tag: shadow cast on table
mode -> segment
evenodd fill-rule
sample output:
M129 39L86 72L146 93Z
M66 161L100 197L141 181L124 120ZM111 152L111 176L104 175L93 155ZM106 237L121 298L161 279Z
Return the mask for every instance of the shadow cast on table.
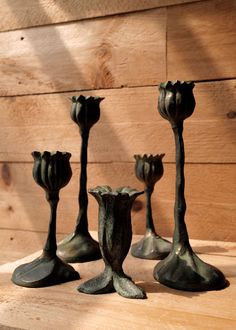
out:
M197 252L196 253L202 254L215 253L217 254L218 253L225 253L229 251L228 249L215 245L207 245L203 246L198 246L195 248L193 249Z
M226 279L231 278L236 278L236 262L232 263L234 264L226 265L224 265L220 266L222 265L217 266L224 274L226 278Z
M157 282L153 281L139 281L141 282L136 282L136 284L146 291L147 295L149 293L159 293L173 294L179 296L184 296L187 298L191 298L197 296L203 295L207 293L206 291L198 292L193 292L180 290L176 290L163 285Z

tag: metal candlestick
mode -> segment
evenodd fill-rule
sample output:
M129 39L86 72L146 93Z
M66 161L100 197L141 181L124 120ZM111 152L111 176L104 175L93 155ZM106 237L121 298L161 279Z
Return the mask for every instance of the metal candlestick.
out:
M135 168L135 173L137 178L144 183L145 187L146 201L146 232L143 238L138 242L132 245L131 250L131 254L135 257L145 259L162 259L166 257L169 253L171 249L172 244L168 241L164 239L156 233L152 215L151 198L156 182L160 180L164 172L162 160L165 154L155 155L148 155L144 154L143 156L139 155L135 155L134 158L136 159Z
M79 273L74 270L72 266L68 265L56 256L57 245L56 240L56 214L59 197L59 190L68 184L72 174L69 159L72 155L68 153L55 152L51 153L47 151L42 153L36 151L32 153L34 159L33 176L35 181L46 191L46 198L50 206L51 212L47 239L41 256L30 263L24 264L16 268L12 276L12 280L15 284L26 287L43 287L78 279L80 278Z
M143 299L146 298L146 294L142 289L135 285L131 278L124 273L122 266L124 260L128 253L130 246L132 237L131 216L131 210L132 204L136 197L143 193L129 187L124 187L113 190L108 186L99 186L89 191L96 199L99 205L99 243L103 260L105 264L104 272L96 277L82 284L78 289L81 292L89 294L98 294L116 291L122 296L129 298Z
M214 267L202 261L193 251L190 245L186 225L184 220L185 216L186 206L184 192L185 179L184 176L184 165L185 159L183 134L183 121L193 113L195 106L195 100L192 92L194 85L192 82L169 81L160 85L160 93L158 103L158 110L162 117L170 121L175 138L176 152L176 191L174 212L175 226L172 250L168 256L157 264L154 270L154 278L161 283L173 288L182 290L191 291L217 290L225 288L228 283L221 271Z
M86 97L82 95L72 97L72 105L71 116L73 120L79 127L82 140L80 158L81 165L80 180L80 189L78 199L79 207L79 211L74 232L66 237L64 240L59 243L57 253L60 258L67 262L73 263L78 262L85 262L100 259L101 255L98 243L92 238L88 230L88 223L87 212L88 206L87 183L87 152L90 128L100 119L100 109L99 105L103 98L99 97Z

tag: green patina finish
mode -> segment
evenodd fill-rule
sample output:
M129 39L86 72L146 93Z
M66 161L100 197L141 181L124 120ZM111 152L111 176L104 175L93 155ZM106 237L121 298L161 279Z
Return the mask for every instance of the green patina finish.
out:
M158 263L154 269L154 278L159 282L175 289L190 291L196 291L217 290L225 288L228 284L222 272L216 268L202 261L193 251L190 245L187 229L185 222L185 217L186 205L184 191L185 184L184 169L185 157L183 135L183 121L187 118L192 115L195 107L195 101L193 93L194 82L167 81L169 82L159 84L160 93L158 101L158 110L162 117L170 122L174 134L176 150L176 187L174 213L175 225L173 240L173 246L169 255L163 260Z
M103 273L82 284L78 289L81 292L89 294L98 294L116 291L122 296L129 298L142 299L146 298L145 292L134 283L131 278L124 273L122 265L128 253L130 246L132 237L131 216L131 207L136 197L143 193L129 187L123 187L113 190L108 186L99 186L89 191L95 198L99 205L99 228L98 233L100 249L105 266Z
M164 171L162 160L165 154L150 155L144 154L143 156L139 155L133 155L136 161L135 166L135 172L136 176L140 181L144 183L145 188L146 202L146 231L144 236L141 240L131 246L131 254L135 257L145 259L152 259L156 260L165 258L169 253L171 249L172 244L168 241L157 234L155 228L153 220L151 202L151 197L154 190L155 184L162 178Z
M41 256L30 263L24 264L16 268L12 276L12 280L15 284L26 287L43 287L57 284L78 279L80 278L79 273L75 271L73 267L67 264L57 257L56 253L57 249L56 236L56 217L57 207L59 200L59 193L60 189L67 185L71 178L72 172L69 161L71 154L66 152L50 152L46 151L42 153L35 151L32 154L34 160L33 173L33 177L36 183L40 185L46 192L46 198L50 206L51 211L48 232L48 236Z
M74 232L69 235L59 243L57 253L60 258L69 263L84 262L100 259L101 255L98 243L92 238L88 230L88 219L87 215L88 205L87 182L87 154L89 135L91 127L98 122L100 115L100 102L104 99L100 97L85 96L81 95L72 97L71 116L72 120L78 125L82 141L81 145L80 160L81 167L80 178L80 187L78 199L79 211Z

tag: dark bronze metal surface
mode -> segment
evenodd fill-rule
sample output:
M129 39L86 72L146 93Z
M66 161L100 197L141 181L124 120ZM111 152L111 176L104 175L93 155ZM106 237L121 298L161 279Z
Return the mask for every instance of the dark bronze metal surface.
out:
M131 216L131 210L132 204L136 197L143 193L129 187L124 187L113 190L108 186L99 186L89 191L96 199L99 205L99 229L98 233L99 237L99 243L103 260L105 264L104 272L96 277L89 280L81 285L78 289L81 292L89 294L98 294L116 291L122 296L129 298L143 299L146 298L145 292L134 283L129 276L124 273L122 266L124 260L128 253L130 246L132 237Z
M135 155L134 157L136 161L135 166L135 172L136 176L140 181L144 183L145 187L146 201L146 231L144 236L141 240L131 246L131 253L134 257L146 259L162 259L166 257L169 253L171 249L172 244L168 240L164 239L156 233L152 215L151 198L156 182L160 180L164 172L162 160L165 154L155 155L156 156L143 154L143 156L139 155Z
M66 237L65 239L58 244L57 255L62 259L67 262L73 263L78 262L85 262L100 259L101 255L98 243L92 238L88 230L88 223L87 212L88 206L87 183L87 152L90 128L100 119L100 108L99 104L104 99L100 97L86 97L82 95L72 97L72 103L71 116L73 120L79 127L82 140L80 158L81 167L80 178L80 189L78 199L79 207L79 211L74 232Z
M185 159L183 135L183 121L193 113L195 106L195 101L192 90L195 84L191 82L169 81L160 85L160 93L158 101L158 110L162 117L168 120L171 124L175 139L176 151L176 189L174 213L175 225L172 250L168 256L157 264L154 270L154 278L159 282L175 289L190 291L196 291L217 290L225 288L228 284L222 272L216 268L202 261L193 251L190 245L185 220L185 216L186 206L184 192L185 181L184 174L184 167Z
M56 240L56 214L59 197L59 190L68 184L72 174L69 160L72 154L68 153L55 152L51 153L47 151L41 153L36 151L32 153L34 159L33 176L35 181L46 191L46 198L50 206L51 212L47 239L41 256L30 263L24 264L16 268L12 276L12 280L15 284L26 287L43 287L78 279L80 278L79 273L74 270L73 267L65 263L56 256L57 245Z

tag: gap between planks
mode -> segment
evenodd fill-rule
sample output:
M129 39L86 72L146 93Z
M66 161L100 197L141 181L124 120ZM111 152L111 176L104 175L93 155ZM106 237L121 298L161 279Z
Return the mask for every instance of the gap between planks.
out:
M157 87L158 89L159 84L148 84L144 85L124 85L112 87L92 88L94 89L88 88L78 89L72 90L54 91L49 92L29 93L22 94L6 95L0 95L0 98L10 98L19 97L30 96L47 95L56 94L71 93L75 93L79 92L79 93L92 91L91 92L97 91L108 90L134 89L145 88L150 88ZM205 83L211 83L218 82L235 80L236 78L236 77L231 77L229 78L222 78L212 79L198 80L194 80L194 83L198 84Z

